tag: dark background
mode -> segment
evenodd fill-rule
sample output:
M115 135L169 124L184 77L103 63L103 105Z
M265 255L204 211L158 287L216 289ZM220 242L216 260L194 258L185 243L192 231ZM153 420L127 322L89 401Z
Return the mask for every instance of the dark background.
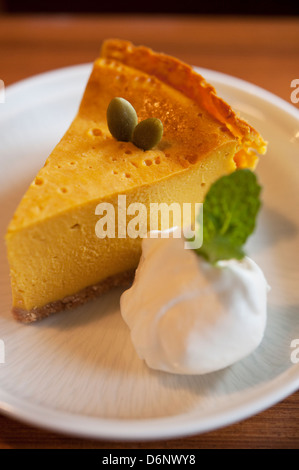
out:
M171 2L164 0L72 0L0 0L0 11L2 5L2 11L14 13L41 13L45 12L52 13L122 13L146 13L191 14L248 15L287 16L294 16L299 14L299 0L292 1L248 0L228 0L224 1L214 0L174 0Z

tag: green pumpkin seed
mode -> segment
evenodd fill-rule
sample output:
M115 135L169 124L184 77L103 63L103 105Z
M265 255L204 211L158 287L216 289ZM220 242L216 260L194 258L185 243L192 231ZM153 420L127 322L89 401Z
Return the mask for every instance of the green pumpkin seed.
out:
M133 132L138 122L137 114L133 106L128 101L123 98L116 97L111 100L107 109L107 122L109 130L114 138L120 141L131 141Z
M132 142L138 147L144 150L148 150L152 148L158 144L162 137L163 133L163 125L161 121L157 118L149 118L140 122L135 128L133 135Z

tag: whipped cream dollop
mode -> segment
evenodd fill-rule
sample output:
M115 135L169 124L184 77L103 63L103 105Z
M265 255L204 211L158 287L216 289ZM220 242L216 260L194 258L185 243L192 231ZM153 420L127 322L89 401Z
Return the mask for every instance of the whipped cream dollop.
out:
M193 251L184 248L184 240L180 238L152 238L148 236L142 242L142 254L132 287L121 295L121 314L131 331L131 338L138 355L151 368L172 373L185 374L203 374L224 368L249 355L260 343L263 337L266 323L267 298L268 286L262 271L254 261L247 257L240 261L234 260L218 262L217 266L211 265Z

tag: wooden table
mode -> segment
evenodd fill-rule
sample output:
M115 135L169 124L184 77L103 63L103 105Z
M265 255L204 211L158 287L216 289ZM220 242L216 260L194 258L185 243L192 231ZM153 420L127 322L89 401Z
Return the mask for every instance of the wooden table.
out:
M299 19L243 18L219 18L160 16L82 16L60 15L56 16L0 16L0 77L7 85L41 72L61 67L93 61L98 54L102 40L108 37L118 37L131 40L137 44L144 44L157 50L172 54L191 64L219 71L245 79L270 91L290 102L290 83L295 78L299 78ZM254 417L220 430L201 435L165 441L141 443L104 442L95 440L69 437L31 427L0 415L0 448L46 448L153 449L251 448L299 448L299 391L280 403Z

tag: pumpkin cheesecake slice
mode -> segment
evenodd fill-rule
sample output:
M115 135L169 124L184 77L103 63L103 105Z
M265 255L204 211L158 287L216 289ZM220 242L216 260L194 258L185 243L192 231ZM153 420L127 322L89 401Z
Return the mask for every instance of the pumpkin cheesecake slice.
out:
M13 299L13 314L20 321L31 322L55 312L81 304L114 286L129 282L138 263L141 251L141 239L121 236L98 238L95 228L99 218L96 209L100 203L111 203L118 217L118 195L126 196L126 204L143 203L148 210L151 203L197 203L202 201L211 183L223 175L242 167L255 168L258 153L265 154L266 144L258 132L235 114L228 104L218 97L213 87L189 66L172 57L156 53L145 47L136 47L127 41L109 40L103 44L101 55L95 62L77 114L66 133L54 149L28 189L15 212L7 231L6 240L10 268ZM121 97L130 102L137 112L139 121L152 117L160 119L164 129L163 138L154 149L144 151L130 142L117 141L110 133L107 125L106 114L109 103L116 97Z

